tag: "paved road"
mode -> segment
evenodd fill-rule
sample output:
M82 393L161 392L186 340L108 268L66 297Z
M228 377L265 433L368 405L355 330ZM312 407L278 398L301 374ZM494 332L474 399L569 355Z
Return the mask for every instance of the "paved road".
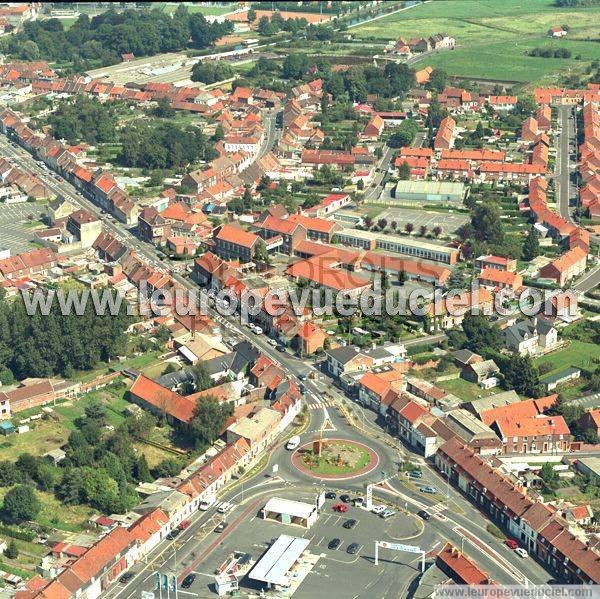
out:
M570 151L569 146L570 142L575 142L575 135L574 116L572 107L568 106L561 106L558 110L558 121L562 131L556 137L557 149L557 153L555 169L556 173L556 183L557 205L559 214L574 224L569 204L573 191L571 184L571 172Z
M376 172L373 181L370 186L364 193L364 201L377 199L381 195L382 189L382 182L388 170L391 160L395 153L394 149L387 146L385 146L384 152L379 163L379 172Z

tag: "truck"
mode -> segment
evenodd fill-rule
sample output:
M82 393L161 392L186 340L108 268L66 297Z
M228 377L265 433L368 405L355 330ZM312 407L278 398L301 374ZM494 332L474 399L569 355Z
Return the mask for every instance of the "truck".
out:
M286 445L286 449L290 450L294 450L295 449L299 446L300 442L300 436L296 435L289 439Z

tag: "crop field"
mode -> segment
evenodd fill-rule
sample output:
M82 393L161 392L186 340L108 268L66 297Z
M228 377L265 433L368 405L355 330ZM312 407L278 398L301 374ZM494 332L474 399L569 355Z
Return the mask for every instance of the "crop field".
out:
M407 38L445 33L456 38L456 50L433 53L414 63L419 66L427 64L445 69L450 75L528 83L542 81L551 82L553 75L573 69L583 69L593 60L600 59L600 44L591 40L598 39L598 21L600 17L600 7L572 9L556 8L553 0L502 0L433 0L424 4L357 27L351 31L361 38L393 40L400 36ZM568 48L572 54L571 58L563 59L528 57L525 52L535 47ZM567 25L570 31L565 39L553 40L547 36L547 31L554 25Z

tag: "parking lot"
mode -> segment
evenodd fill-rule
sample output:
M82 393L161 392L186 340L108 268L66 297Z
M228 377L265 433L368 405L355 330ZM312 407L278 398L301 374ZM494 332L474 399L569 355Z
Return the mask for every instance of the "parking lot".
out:
M344 599L361 596L386 596L386 585L393 581L390 576L387 580L384 574L393 574L396 592L390 596L397 597L398 582L404 580L408 583L419 571L418 555L405 553L381 553L379 566L374 566L374 540L383 540L418 544L423 536L423 526L416 518L399 512L387 519L383 519L358 507L349 506L347 513L337 513L331 507L339 503L339 499L326 501L316 522L310 529L263 520L260 516L260 509L244 518L232 531L220 533L222 540L214 551L195 568L196 579L188 591L203 597L210 596L215 571L235 551L249 554L253 563L259 560L274 540L282 533L311 540L306 551L311 554L303 568L310 570L294 594L298 599L310 599L319 596ZM260 584L245 577L240 583L241 596L260 591ZM294 499L314 503L314 495L295 493ZM227 516L227 521L234 521L241 511L239 507ZM351 543L359 545L355 553L351 554L346 550ZM338 549L330 549L329 544L334 539L340 539ZM219 533L210 532L207 541L216 542ZM357 522L351 529L344 527L344 523L351 519Z
M31 242L33 238L33 230L30 225L32 221L38 221L47 208L45 204L32 203L28 203L8 205L3 203L0 207L0 248L7 248L11 250L11 256L31 249Z
M442 236L452 234L460 227L469 221L469 217L467 214L408 209L409 208L389 208L377 216L376 221L383 217L389 222L396 221L398 230L403 231L406 224L411 223L414 227L414 231L413 235L418 233L421 226L426 226L429 234L431 233L434 227L439 226L442 228Z

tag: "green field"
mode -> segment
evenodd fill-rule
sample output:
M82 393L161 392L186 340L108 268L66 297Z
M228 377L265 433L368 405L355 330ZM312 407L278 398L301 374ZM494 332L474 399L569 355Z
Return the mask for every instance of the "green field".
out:
M584 368L592 368L594 365L594 360L600 358L600 346L593 343L589 343L573 340L567 347L536 359L535 362L538 365L545 363L552 365L552 372L556 372L572 366Z
M465 402L473 401L481 397L485 397L498 392L498 389L492 389L486 390L473 383L460 378L445 381L441 381L434 383L439 387L456 396Z
M600 59L600 44L590 40L597 38L600 7L573 9L557 9L552 0L433 0L424 4L363 25L351 30L353 34L363 38L394 40L398 37L427 36L442 32L455 37L457 45L456 50L438 52L414 63L419 69L427 64L445 69L450 75L521 82L551 81L555 74L567 72L571 69L583 70L592 60ZM551 59L525 56L530 48L547 46L571 49L572 57L568 59ZM567 25L570 29L568 36L560 40L552 40L546 35L549 28L556 25Z

